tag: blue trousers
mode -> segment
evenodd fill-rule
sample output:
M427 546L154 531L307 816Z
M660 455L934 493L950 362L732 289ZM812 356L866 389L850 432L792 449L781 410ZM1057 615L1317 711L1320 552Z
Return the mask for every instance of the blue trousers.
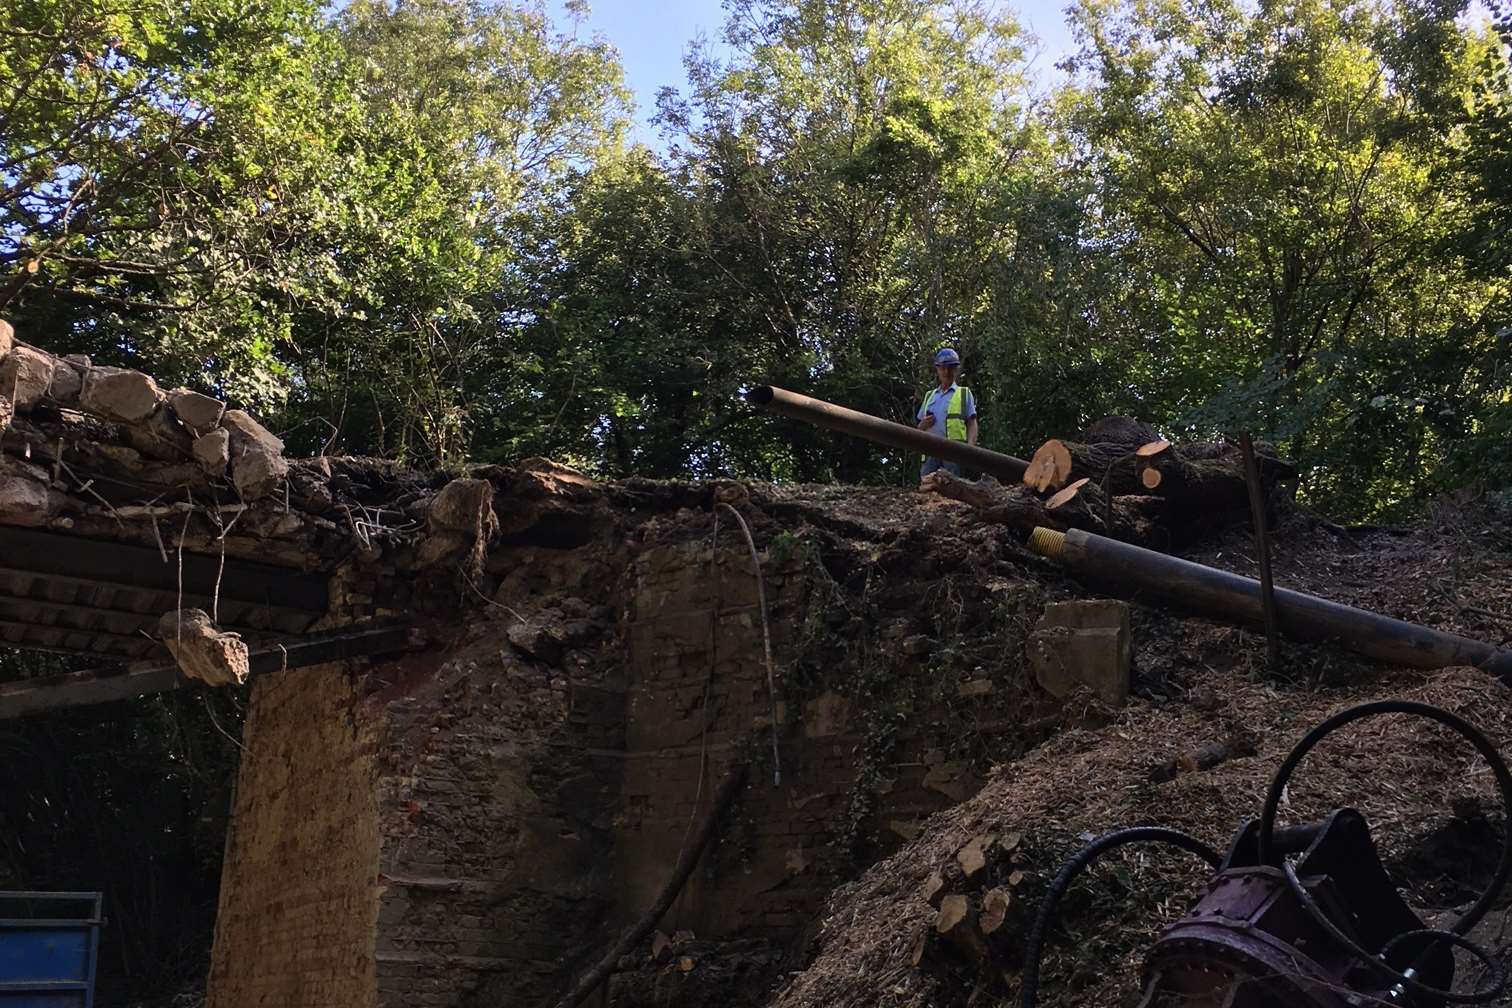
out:
M942 462L939 458L927 457L921 466L920 475L921 479L931 473L942 469L957 477L961 477L962 471L960 464L949 462Z

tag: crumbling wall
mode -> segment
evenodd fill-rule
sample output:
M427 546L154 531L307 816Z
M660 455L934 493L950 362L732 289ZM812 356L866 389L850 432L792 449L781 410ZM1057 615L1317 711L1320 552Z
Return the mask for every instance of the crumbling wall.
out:
M376 981L373 939L378 912L379 813L376 800L375 723L361 704L359 682L338 664L277 672L256 682L244 733L245 744L225 858L219 910L209 981L210 1008L264 1008L275 1005L309 1008L372 1008Z
M990 526L965 539L950 523L952 504L900 495L904 514L887 528L847 521L821 528L783 499L754 495L739 505L753 527L766 588L774 653L780 784L773 784L772 711L754 569L743 536L727 521L716 553L710 546L715 488L678 485L606 489L545 465L491 473L500 535L480 571L425 586L424 597L443 641L430 651L372 664L350 714L365 755L346 785L366 791L365 818L345 825L376 840L361 847L371 877L345 867L331 877L372 913L362 956L373 964L367 1005L534 1006L548 1003L662 888L693 821L702 817L725 769L738 759L752 769L732 816L662 926L706 939L759 939L780 950L802 934L832 888L914 834L925 817L970 796L995 753L1016 752L1037 709L1020 662L999 660L1031 625L1044 593L1024 580L986 577L1013 572ZM317 797L332 768L321 766L319 743L289 755L295 766L282 777L251 768L243 778L256 846L239 835L227 868L227 923L218 942L216 986L235 980L236 946L263 949L263 931L283 930L293 904L257 894L278 884L260 854L281 843L290 857L312 857L326 830L321 817L291 814L262 834L265 811L291 799L266 792L310 783ZM254 717L247 736L252 752L331 702L307 676L308 703L282 727L276 717ZM334 594L368 603L359 586L338 576ZM761 954L746 973L769 976L777 960ZM242 1005L224 989L214 989L214 1008ZM638 1003L638 993L615 988L619 1003ZM298 963L280 983L297 986Z

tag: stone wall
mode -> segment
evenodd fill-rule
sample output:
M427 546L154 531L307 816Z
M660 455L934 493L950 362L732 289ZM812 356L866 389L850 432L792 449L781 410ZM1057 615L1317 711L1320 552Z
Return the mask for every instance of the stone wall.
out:
M466 604L466 623L434 651L375 664L364 675L360 699L341 674L304 672L259 686L226 875L211 1008L327 1004L324 984L345 969L341 1005L521 1008L548 1004L659 893L687 836L734 759L751 764L746 790L662 927L707 939L754 938L785 945L800 935L834 887L910 836L924 817L970 796L991 757L993 733L1021 723L1022 674L977 664L1003 643L994 635L974 653L934 651L927 609L937 597L987 626L1001 608L994 596L958 601L946 579L898 572L875 597L836 582L808 539L789 535L761 552L774 654L780 783L774 781L772 712L754 570L739 533L710 560L707 513L689 509L631 539L613 531L560 538L560 545L505 544L488 560L487 605Z
M223 871L221 898L209 980L210 1008L267 1008L274 1005L304 1008L372 1008L376 980L373 940L378 911L378 858L380 831L375 789L374 724L360 701L355 681L337 664L274 673L258 681L253 691L235 805Z

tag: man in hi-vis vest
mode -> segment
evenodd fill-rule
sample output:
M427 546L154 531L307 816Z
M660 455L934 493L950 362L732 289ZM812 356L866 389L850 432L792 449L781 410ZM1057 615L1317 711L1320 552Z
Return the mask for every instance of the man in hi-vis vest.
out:
M955 384L961 360L954 349L946 348L938 352L934 360L938 385L927 394L917 414L917 428L954 441L961 441L975 446L978 436L978 427L976 403L969 389ZM961 465L930 457L926 457L920 471L920 479L942 468L956 476L961 476Z

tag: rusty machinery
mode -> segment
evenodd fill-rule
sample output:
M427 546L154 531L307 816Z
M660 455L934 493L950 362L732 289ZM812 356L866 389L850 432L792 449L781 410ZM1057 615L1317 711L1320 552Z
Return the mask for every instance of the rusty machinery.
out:
M1242 826L1224 857L1184 833L1160 827L1138 827L1107 833L1069 860L1051 884L1028 934L1021 1006L1037 1005L1040 955L1058 903L1077 876L1110 850L1140 842L1170 845L1201 858L1216 870L1203 897L1183 918L1165 929L1146 955L1140 1008L1350 1008L1363 1005L1438 1008L1451 1004L1503 1004L1507 978L1493 954L1465 937L1498 899L1512 871L1512 772L1484 734L1457 715L1425 703L1389 700L1352 707L1323 722L1302 738L1271 780L1261 817ZM1281 827L1275 824L1284 789L1298 764L1320 740L1345 724L1389 712L1433 719L1467 739L1492 767L1506 817L1501 855L1490 884L1469 910L1444 929L1429 928L1409 909L1382 865L1364 817L1354 809L1338 809L1318 823ZM1485 968L1486 983L1474 991L1455 991L1455 949L1462 949Z

